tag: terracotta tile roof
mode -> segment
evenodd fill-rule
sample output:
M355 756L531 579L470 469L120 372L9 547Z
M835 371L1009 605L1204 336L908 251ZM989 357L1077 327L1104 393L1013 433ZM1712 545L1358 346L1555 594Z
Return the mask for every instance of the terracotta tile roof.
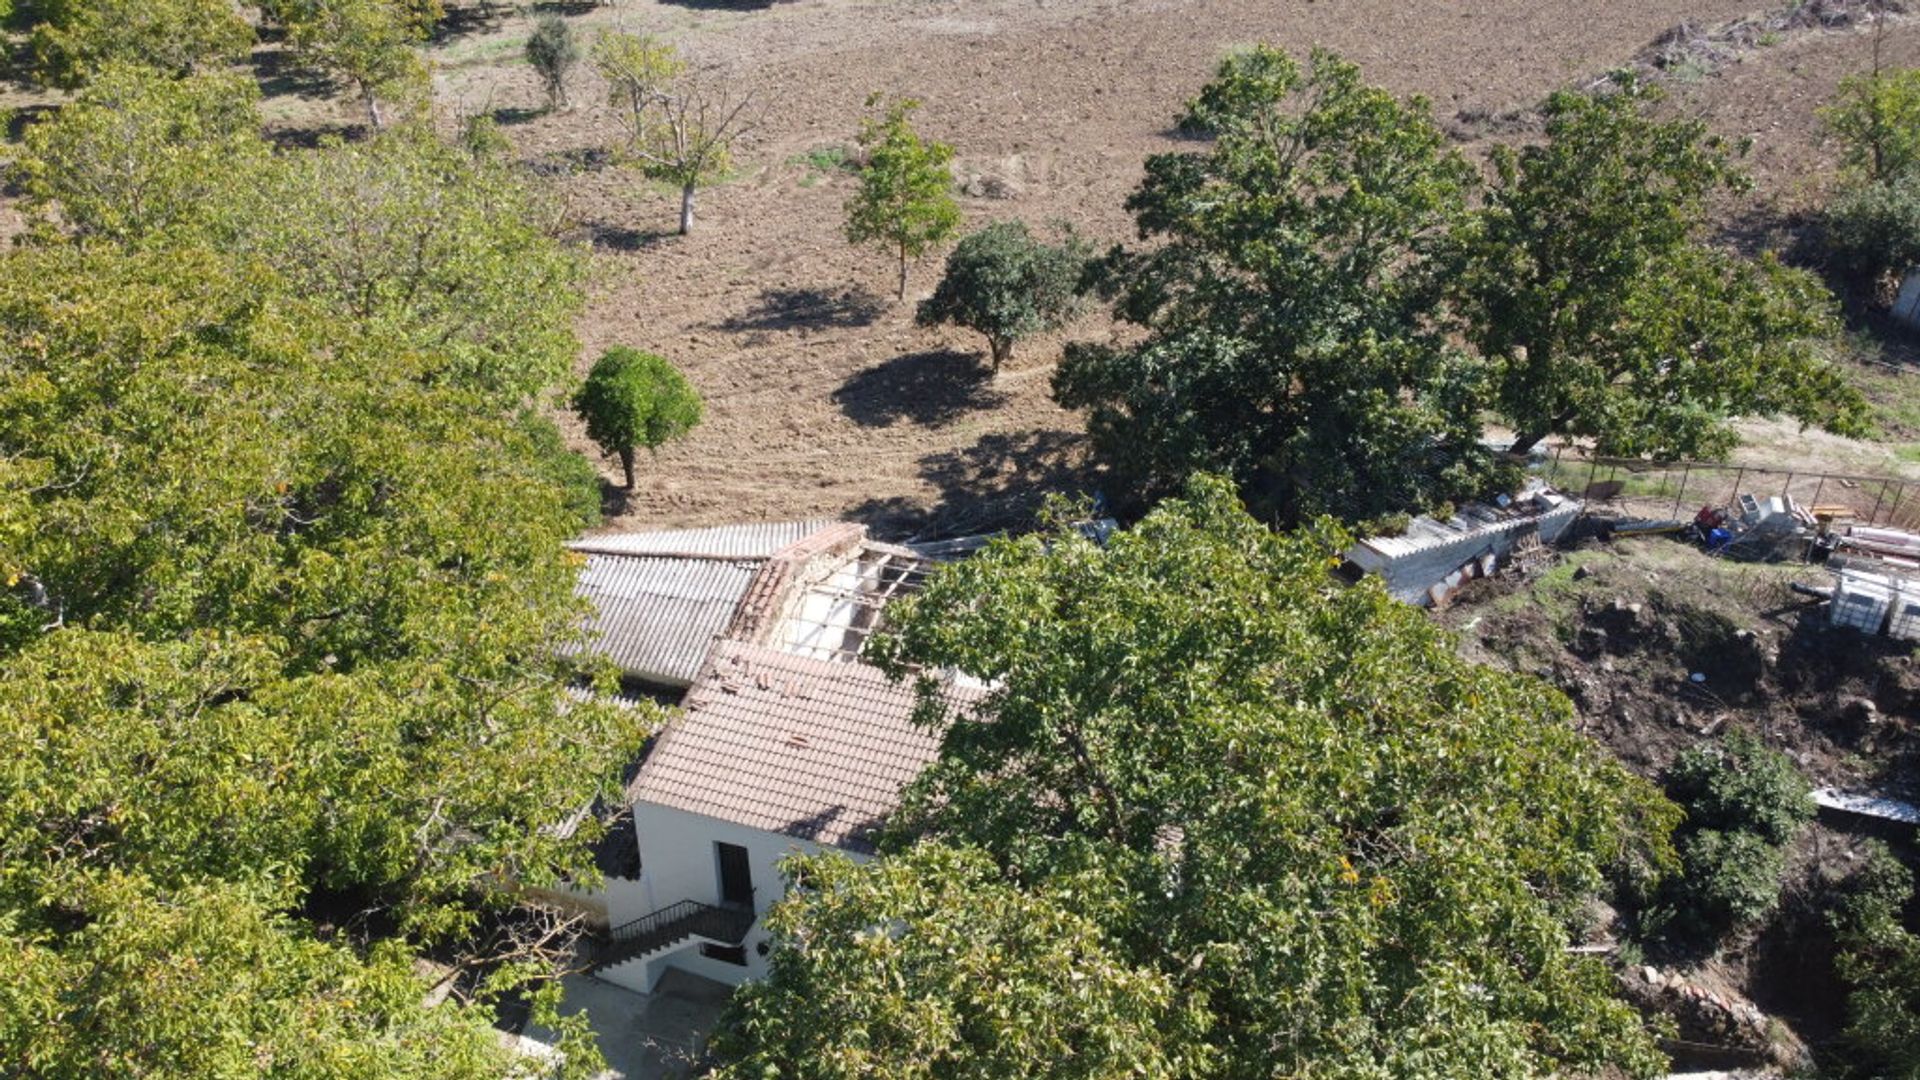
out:
M911 683L895 684L871 665L815 660L744 642L718 641L704 671L683 702L684 711L658 740L629 789L629 798L856 851L871 851L871 832L898 806L899 791L938 755L939 736L910 723L916 695ZM978 699L978 691L954 687L948 699L960 708Z

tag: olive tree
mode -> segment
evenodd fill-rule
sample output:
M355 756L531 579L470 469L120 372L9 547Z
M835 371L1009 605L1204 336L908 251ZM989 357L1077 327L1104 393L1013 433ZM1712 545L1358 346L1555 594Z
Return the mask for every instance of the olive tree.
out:
M588 436L607 454L618 457L623 469L625 488L631 490L635 484L634 455L637 447L653 451L666 442L686 435L701 419L702 403L688 380L664 358L619 345L606 351L596 362L572 401L576 412L586 426Z
M1070 235L1058 246L1035 239L1022 221L996 222L962 239L947 259L945 274L932 296L919 305L917 319L923 326L949 322L977 331L987 339L993 370L998 371L1020 339L1059 328L1076 313L1080 298L1079 285L1087 258L1086 248Z
M952 194L952 146L923 140L911 125L911 116L920 104L911 98L889 102L881 113L864 120L858 140L865 154L859 170L859 187L846 204L845 234L851 244L874 244L898 255L898 297L905 299L909 262L949 238L958 228L962 216ZM877 95L869 99L869 109L881 104Z

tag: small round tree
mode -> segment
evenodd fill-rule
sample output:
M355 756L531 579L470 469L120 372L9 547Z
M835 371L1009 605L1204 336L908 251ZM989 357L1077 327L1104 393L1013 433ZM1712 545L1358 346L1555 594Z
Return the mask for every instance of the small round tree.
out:
M1022 221L996 222L962 239L946 262L945 276L932 296L920 304L917 317L921 325L950 323L980 332L988 341L993 370L998 371L1019 339L1058 328L1074 315L1079 301L1078 285L1087 256L1083 246L1070 235L1062 245L1050 245L1034 238Z
M688 380L663 357L618 345L603 353L572 400L574 408L586 425L588 436L607 454L618 457L624 470L625 489L634 488L634 451L641 446L651 451L668 441L683 436L702 419L702 402Z
M561 107L567 105L566 78L581 58L581 50L570 25L558 15L548 14L542 16L525 46L526 59L540 77L548 97L550 107Z

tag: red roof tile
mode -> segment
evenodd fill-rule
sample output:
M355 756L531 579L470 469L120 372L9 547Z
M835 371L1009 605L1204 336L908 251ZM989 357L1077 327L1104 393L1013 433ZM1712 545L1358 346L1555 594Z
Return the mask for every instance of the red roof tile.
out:
M670 725L648 756L629 791L630 798L856 851L870 851L872 831L897 807L901 789L938 755L939 734L915 726L910 718L917 699L911 682L896 684L871 665L814 660L743 642L719 641L713 646L705 669L683 701L683 714ZM948 700L958 708L977 700L979 692L952 686Z

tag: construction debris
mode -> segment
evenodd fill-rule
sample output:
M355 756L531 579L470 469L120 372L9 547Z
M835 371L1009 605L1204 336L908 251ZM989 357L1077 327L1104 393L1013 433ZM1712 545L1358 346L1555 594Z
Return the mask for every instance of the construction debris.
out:
M1557 540L1582 512L1582 503L1533 478L1519 493L1498 496L1492 503L1468 503L1444 521L1427 515L1413 519L1401 535L1364 538L1345 552L1348 563L1362 573L1378 575L1397 599L1426 606L1441 606L1466 581L1490 575L1516 562L1527 566L1546 558L1544 546Z

